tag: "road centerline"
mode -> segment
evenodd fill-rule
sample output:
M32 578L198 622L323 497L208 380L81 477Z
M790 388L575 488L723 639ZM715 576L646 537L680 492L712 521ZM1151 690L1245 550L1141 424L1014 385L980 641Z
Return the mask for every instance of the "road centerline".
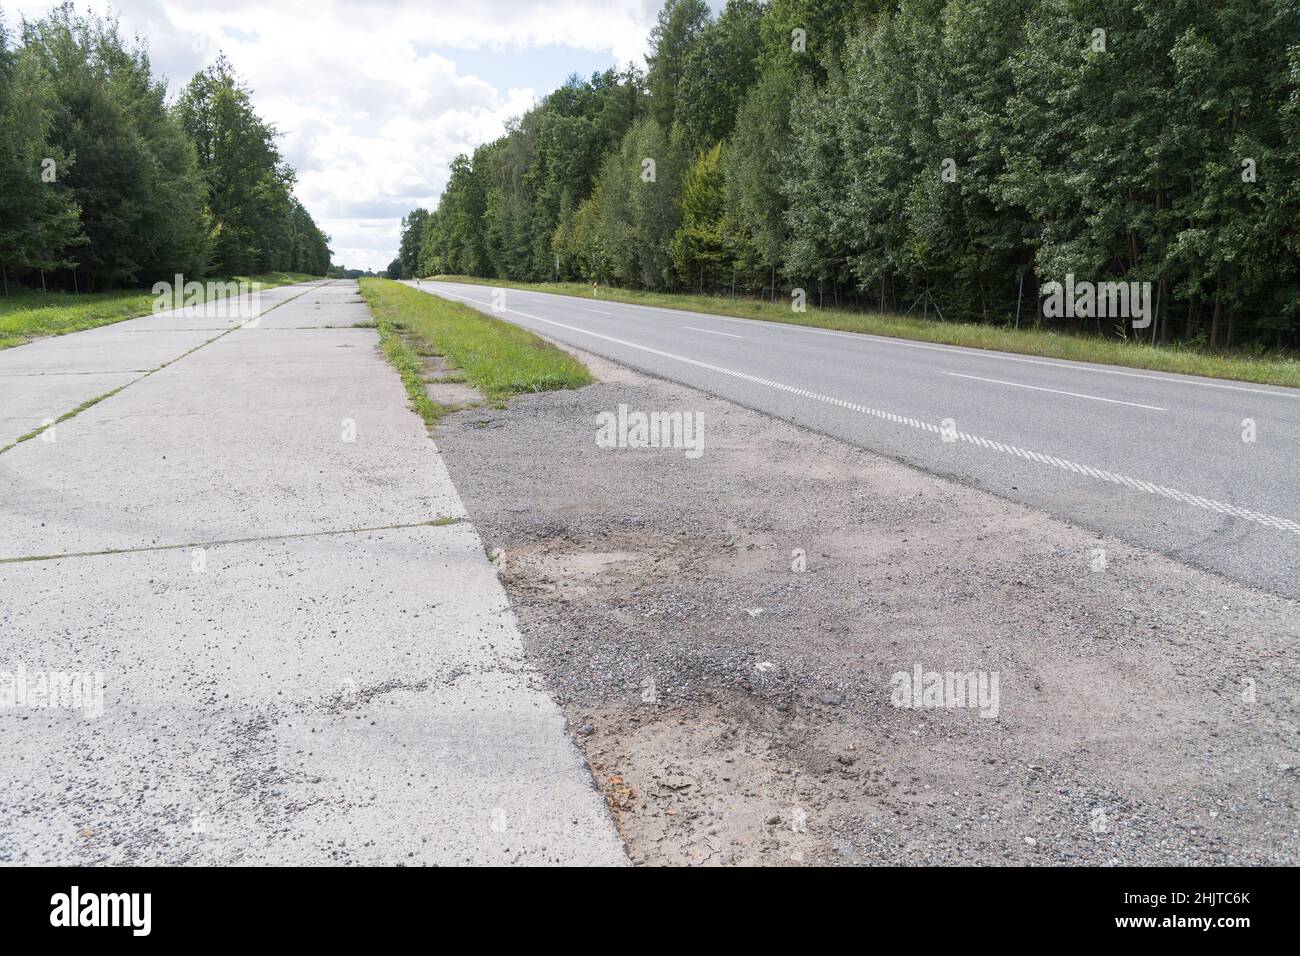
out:
M1040 391L1090 400L1128 406L1161 412L1169 411L1167 408L1067 391L977 376L947 371L941 374L960 378Z
M740 339L744 338L739 335L689 326L684 326L682 328L703 333Z

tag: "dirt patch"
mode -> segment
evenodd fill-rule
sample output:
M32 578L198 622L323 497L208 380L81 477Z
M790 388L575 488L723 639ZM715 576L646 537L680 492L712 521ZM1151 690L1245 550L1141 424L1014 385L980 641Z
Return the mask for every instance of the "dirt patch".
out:
M432 401L446 408L461 408L479 405L485 401L484 396L475 388L467 383L463 372L449 365L444 356L431 351L423 341L408 335L405 340L413 353L418 355L423 368L424 391Z
M483 536L520 619L529 653L564 709L636 862L658 864L943 863L1292 864L1300 861L1296 822L1295 653L1300 606L680 386L583 354L599 385L514 399L508 409L476 408L443 419L437 441L471 517ZM677 449L606 449L596 445L597 416L624 404L635 410L702 413L706 451L696 460Z
M470 385L454 382L427 381L424 386L424 390L431 400L445 407L458 407L476 405L484 401L484 396Z

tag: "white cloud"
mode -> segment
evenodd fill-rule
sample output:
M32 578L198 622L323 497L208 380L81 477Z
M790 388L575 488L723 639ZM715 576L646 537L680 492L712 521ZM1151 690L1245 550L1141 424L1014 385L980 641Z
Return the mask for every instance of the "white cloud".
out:
M252 89L256 109L282 131L281 149L300 175L296 193L331 238L336 262L382 270L396 253L400 215L418 205L432 206L444 186L452 158L500 135L506 122L550 90L531 86L501 89L456 67L456 51L481 51L522 59L511 65L525 67L540 48L554 45L606 54L621 63L641 61L660 0L406 0L277 0L273 3L244 0L119 0L113 5L125 31L147 41L155 69L169 79L173 92L223 50ZM29 18L44 16L52 4L24 0L4 7ZM79 6L103 13L103 0Z

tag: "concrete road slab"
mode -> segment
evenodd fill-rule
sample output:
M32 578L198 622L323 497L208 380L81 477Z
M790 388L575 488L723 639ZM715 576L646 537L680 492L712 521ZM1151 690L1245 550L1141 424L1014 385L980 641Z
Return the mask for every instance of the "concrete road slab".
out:
M269 367L287 370L280 378L290 381L303 374L319 373L328 379L336 379L338 368L368 359L386 368L385 361L377 350L379 338L375 329L347 327L294 328L261 328L236 330L193 356L193 369L221 367L224 374L233 374L244 368ZM361 350L363 357L342 350ZM348 386L350 382L335 383Z
M463 521L466 513L437 451L369 329L351 328L356 284L338 282L302 304L312 324L241 327L187 352L45 434L0 455L0 863L624 863L623 846L553 703L524 662L516 622L477 532ZM27 674L88 673L85 687L104 677L102 714L5 702L20 668ZM124 335L161 354L186 334L155 326L110 336L85 333L42 345L74 364L111 363Z
M48 440L28 441L0 457L0 511L7 529L0 558L112 550L415 523L465 514L445 469L420 420L406 411L405 390L379 354L374 330L255 330L238 330L59 426Z
M368 324L373 323L374 318L355 286L331 284L318 287L283 307L267 313L260 319L258 326L264 328L350 327L359 323Z
M121 372L64 375L50 374L0 376L0 448L50 420L55 419L85 402L105 394L134 380L144 373Z
M144 335L125 327L139 320L130 321L74 334L44 339L25 345L0 351L0 373L7 376L53 373L148 371L175 359L221 334L223 330L197 329L172 329Z
M132 332L172 331L190 329L222 331L239 326L267 315L280 306L312 291L320 283L304 283L277 287L238 296L219 298L202 304L175 309L165 309L112 327Z
M165 401L185 385L182 371L171 377L160 373L58 426L52 441L29 440L0 457L0 511L6 530L0 558L124 549L285 534L377 527L464 516L439 456L418 419L405 411L405 396L395 378L371 382L389 403L336 400L308 392L280 401L269 379L257 402L226 411L219 393L174 406ZM286 396L294 392L292 381L280 383ZM375 375L388 371L362 361Z
M32 864L261 863L620 863L623 852L556 707L524 664L515 619L473 528L460 525L246 543L192 552L175 550L0 565L0 659L29 675L80 672L103 675L102 712L29 708L0 715L0 862Z
M313 290L311 285L281 287L235 301L219 300L198 309L161 312L66 336L56 336L0 351L0 448L47 420L60 417L85 402L175 360L246 322L260 309L262 319L274 313L275 308Z
M163 369L153 386L168 393L168 409L211 410L214 399L220 399L222 410L255 409L265 414L295 402L313 406L325 401L342 407L351 404L385 404L405 397L400 383L383 378L378 386L374 374L389 368L378 348L378 333L369 329L340 328L336 329L278 329L238 330L187 358L184 373Z

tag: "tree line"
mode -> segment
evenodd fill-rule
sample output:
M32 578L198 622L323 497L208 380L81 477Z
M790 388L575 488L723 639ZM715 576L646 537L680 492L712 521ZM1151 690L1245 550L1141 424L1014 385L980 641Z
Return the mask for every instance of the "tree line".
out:
M10 33L0 10L0 262L7 282L90 291L168 279L175 274L232 276L285 270L323 276L329 265L329 240L292 192L296 175L277 150L275 130L253 110L249 93L224 56L194 77L174 101L168 100L165 82L152 73L147 48L139 41L125 42L115 20L80 15L67 3L40 20L23 22L17 37Z
M778 297L802 287L811 301L899 312L937 307L943 319L987 322L1040 321L1043 285L1074 279L1150 283L1156 309L1151 329L1137 333L1124 321L1075 320L1096 332L1217 347L1296 348L1300 331L1300 4L1284 0L732 0L716 18L702 0L667 0L652 34L646 69L574 77L509 126L505 136L457 158L436 209L416 209L404 219L397 264L404 274L464 274L508 280L582 280L651 289L729 291Z

